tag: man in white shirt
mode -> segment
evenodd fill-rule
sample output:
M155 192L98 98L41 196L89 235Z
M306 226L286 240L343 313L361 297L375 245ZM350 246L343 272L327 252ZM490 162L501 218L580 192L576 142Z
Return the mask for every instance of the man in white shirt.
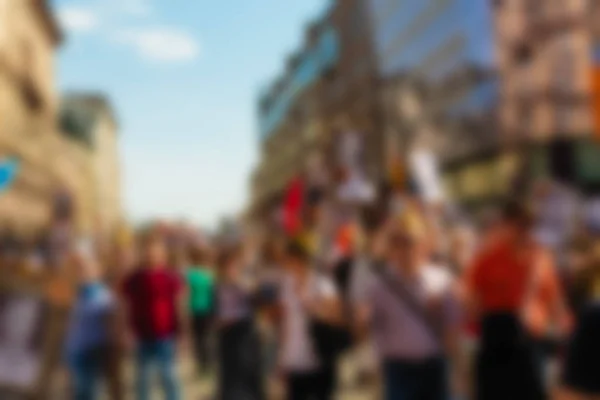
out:
M282 310L282 322L280 354L280 368L285 375L287 390L287 398L291 400L332 400L335 387L335 360L324 359L319 350L319 345L312 325L317 322L328 325L335 325L340 319L340 304L335 285L328 277L311 269L309 263L309 256L299 244L291 243L286 250L285 274L280 301Z

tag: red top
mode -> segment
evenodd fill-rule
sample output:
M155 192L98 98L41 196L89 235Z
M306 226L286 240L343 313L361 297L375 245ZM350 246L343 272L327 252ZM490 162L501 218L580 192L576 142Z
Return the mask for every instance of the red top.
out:
M534 245L520 249L515 248L503 243L498 243L491 248L484 250L476 260L469 272L467 286L469 291L475 298L481 312L519 312L525 318L524 322L533 335L542 335L549 328L555 312L564 302L564 298L551 254ZM569 321L560 321L561 324Z
M527 254L518 254L510 245L503 243L498 243L491 248L485 249L476 259L467 277L468 281L467 286L471 294L475 296L482 312L497 311L516 311L521 309L526 289L530 280L531 274L530 263L531 257L527 257Z
M144 268L135 271L124 280L123 291L129 310L129 321L134 332L139 340L155 340L164 339L176 335L178 329L177 306L177 298L182 288L182 280L176 273L165 267L156 269Z

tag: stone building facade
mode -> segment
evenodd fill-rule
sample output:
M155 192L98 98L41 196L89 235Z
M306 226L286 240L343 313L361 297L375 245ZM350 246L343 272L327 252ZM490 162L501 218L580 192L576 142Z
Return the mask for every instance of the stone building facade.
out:
M531 175L552 176L584 189L593 187L600 188L600 146L592 139L594 128L592 106L593 27L597 22L590 21L590 8L595 2L586 0L539 1L530 0L506 0L494 2L498 69L502 84L502 98L500 113L503 138L506 142L529 146L525 156L530 159Z
M15 230L26 231L40 228L48 222L54 187L58 179L52 166L53 158L48 151L52 146L58 104L54 76L54 53L63 38L44 0L0 0L0 157L13 157L19 160L20 166L16 181L8 191L0 196L0 223Z
M82 225L88 227L93 227L96 232L106 235L115 233L122 222L121 176L120 167L118 125L113 107L105 96L92 93L72 93L63 96L60 115L61 141L65 143L63 147L65 152L71 155L68 159L72 172L81 164L80 172L71 174L71 189L75 195Z
M63 38L46 0L0 0L0 158L18 159L19 168L15 180L8 189L0 194L0 230L9 229L23 236L36 235L50 226L57 199L61 196L67 196L73 205L76 226L81 232L93 233L101 223L105 230L114 229L121 220L120 179L117 127L112 109L104 97L93 95L68 96L61 101L56 85L54 59L56 50ZM83 115L83 140L70 132L64 118L66 109L76 109L75 114Z
M377 85L366 6L363 0L338 0L331 3L322 16L311 23L304 33L303 47L288 58L284 73L273 81L260 95L258 101L259 137L261 153L259 165L254 172L251 182L253 196L251 210L268 210L277 205L286 186L294 176L304 171L309 160L315 156L329 160L334 156L333 147L339 134L348 130L359 131L365 135L367 147L367 165L371 176L381 171L379 154L381 143L378 136L377 121Z

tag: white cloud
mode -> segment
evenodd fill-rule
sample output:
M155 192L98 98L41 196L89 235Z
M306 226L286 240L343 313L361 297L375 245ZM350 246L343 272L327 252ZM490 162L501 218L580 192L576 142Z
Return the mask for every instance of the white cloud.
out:
M144 29L138 29L122 31L116 35L117 41L132 47L143 57L147 59L164 62L181 62L190 61L198 57L200 50L199 44L194 37L182 31L171 28L146 28Z
M68 31L77 32L89 32L95 30L99 24L99 20L96 14L91 10L83 8L65 8L58 11L58 18L63 28Z
M128 14L135 16L145 16L149 15L152 11L152 7L148 0L122 0L122 9Z

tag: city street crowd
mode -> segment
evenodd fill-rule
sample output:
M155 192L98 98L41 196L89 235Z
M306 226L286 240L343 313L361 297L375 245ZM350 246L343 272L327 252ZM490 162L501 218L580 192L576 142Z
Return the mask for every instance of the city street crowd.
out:
M333 399L341 386L375 385L374 397L388 400L499 399L586 399L600 396L600 241L600 225L584 206L569 214L569 232L561 237L562 224L546 225L542 198L561 185L548 180L531 184L532 195L514 194L477 214L459 212L446 201L433 201L424 194L423 185L408 174L401 174L375 189L356 182L348 188L348 173L334 177L335 185L310 178L310 167L302 184L291 185L283 210L262 233L241 229L234 235L214 236L176 225L152 224L121 243L106 257L92 244L73 239L65 248L65 261L78 278L78 289L65 339L64 359L69 371L73 400L98 399L102 381L111 400L126 398L122 364L132 354L135 367L135 399L149 400L156 372L167 400L183 399L176 365L183 354L194 354L199 379L217 379L215 398L225 400L256 400L273 398L273 383L283 386L285 399ZM350 380L340 378L340 360L350 358L356 367ZM564 209L560 204L550 207L550 218Z

